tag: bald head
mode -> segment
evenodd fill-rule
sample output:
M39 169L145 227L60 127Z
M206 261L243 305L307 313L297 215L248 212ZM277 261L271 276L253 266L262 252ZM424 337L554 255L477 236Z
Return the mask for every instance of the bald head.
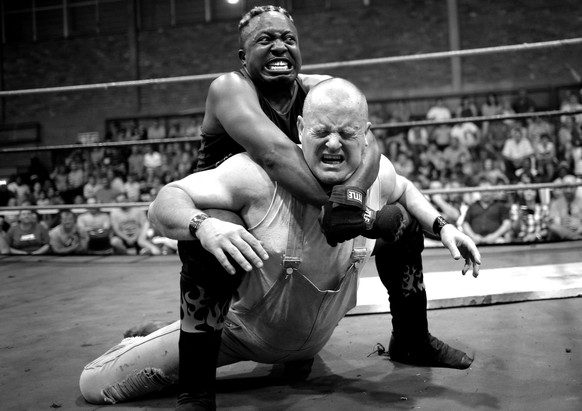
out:
M310 90L304 103L303 116L298 116L298 129L303 148L304 157L311 170L321 183L331 185L338 184L347 180L361 163L363 153L367 144L366 135L370 127L368 120L368 109L366 100L362 92L353 84L346 80L338 78L332 78L318 84Z
M332 78L323 81L314 86L307 95L304 103L303 116L305 119L312 113L322 110L328 110L333 108L345 110L354 116L364 121L368 121L368 106L366 98L359 88L347 80L340 78Z

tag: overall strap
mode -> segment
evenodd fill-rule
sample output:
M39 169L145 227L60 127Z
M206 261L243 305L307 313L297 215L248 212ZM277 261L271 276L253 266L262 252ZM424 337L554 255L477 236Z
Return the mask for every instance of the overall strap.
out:
M283 267L287 275L288 274L292 274L293 270L297 270L302 260L303 233L304 209L303 205L292 196L290 203L290 216L288 226L288 235L287 246L283 261Z
M302 261L303 251L303 232L304 210L304 205L292 197L290 207L290 214L288 230L288 237L286 251L283 260L283 267L287 275L292 274L294 270L298 269ZM351 256L351 264L361 263L367 257L368 251L366 247L366 237L360 236L353 240Z

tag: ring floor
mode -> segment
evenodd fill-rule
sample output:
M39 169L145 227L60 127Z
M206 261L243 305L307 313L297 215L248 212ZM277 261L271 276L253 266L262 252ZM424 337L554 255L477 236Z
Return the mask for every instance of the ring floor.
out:
M460 275L462 262L452 260L443 248L428 248L424 254L425 277L429 299L429 322L432 334L476 356L473 365L467 370L414 367L391 362L387 356L377 354L378 342L387 348L391 329L385 291L378 292L373 263L368 263L362 274L357 306L338 326L331 340L315 360L311 373L303 382L285 380L281 367L246 362L218 369L218 409L223 410L307 410L360 411L385 409L404 410L581 410L582 403L582 242L537 245L481 247L483 264L478 278ZM120 341L124 330L150 320L170 321L178 318L178 260L176 256L152 257L130 256L28 257L0 256L0 410L173 410L176 393L169 390L131 403L103 406L87 404L79 393L78 380L83 366Z

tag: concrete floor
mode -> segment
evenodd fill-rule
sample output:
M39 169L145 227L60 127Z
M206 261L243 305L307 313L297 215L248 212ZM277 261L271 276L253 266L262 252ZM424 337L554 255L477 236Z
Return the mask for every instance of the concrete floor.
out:
M462 410L582 410L582 297L565 298L485 305L495 299L450 299L452 308L429 310L430 327L434 335L475 355L473 366L466 371L413 367L391 362L387 357L374 352L378 342L387 347L391 327L389 314L381 312L347 316L339 325L331 340L316 360L310 375L305 382L285 382L280 367L245 362L218 369L218 407L223 410L377 410L381 409ZM169 390L153 397L115 406L96 406L85 403L78 390L78 378L83 366L119 341L126 329L148 320L172 320L178 318L178 263L175 257L32 257L0 257L0 410L89 410L100 409L123 410L173 410L176 394ZM482 248L484 266L480 278L487 277L487 268L517 267L528 272L524 266L538 267L582 262L581 242L561 245ZM428 279L432 273L458 269L443 249L425 251L425 267ZM582 278L582 271L573 264L563 280L564 285L571 283L572 269ZM463 295L463 283L444 284ZM374 276L371 266L366 268L364 277Z

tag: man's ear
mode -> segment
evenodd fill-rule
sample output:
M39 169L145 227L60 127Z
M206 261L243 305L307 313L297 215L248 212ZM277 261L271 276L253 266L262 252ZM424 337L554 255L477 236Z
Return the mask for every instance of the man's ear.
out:
M364 136L365 146L367 146L369 145L368 138L367 136L371 129L371 122L367 122L366 127L365 133Z
M246 67L246 55L243 49L239 49L238 54L239 59L244 67L245 65Z
M299 139L302 144L302 140L304 129L304 119L301 117L303 116L298 115L297 120L297 126Z

